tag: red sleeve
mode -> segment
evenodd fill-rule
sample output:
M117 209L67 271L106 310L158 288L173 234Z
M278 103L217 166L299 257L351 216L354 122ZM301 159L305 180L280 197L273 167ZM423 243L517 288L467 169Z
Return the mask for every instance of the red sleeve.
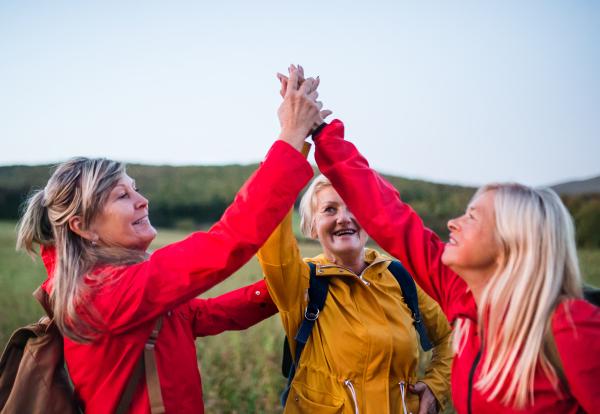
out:
M366 232L387 252L400 260L423 290L438 302L451 322L457 315L457 303L467 290L466 284L446 266L442 264L441 259L445 246L433 232L425 227L422 221L412 209L401 201L398 191L370 167L366 159L360 154L352 143L344 140L344 125L336 119L317 136L315 156L319 169L331 182Z
M244 330L276 314L278 310L270 296L265 281L261 280L253 284L214 298L206 299L194 299L188 302L190 319L189 320L195 338L205 336L214 335L231 330Z
M562 303L557 309L553 318L553 329L559 354L564 368L567 381L572 394L585 411L589 413L598 412L600 405L600 308L582 300L573 300Z
M313 175L312 168L301 153L283 141L276 141L271 148L263 164L239 191L233 203L226 211L220 221L207 232L197 232L180 242L175 243L158 250L144 263L132 266L100 269L96 272L110 272L110 279L117 279L117 283L107 283L92 299L94 307L100 312L107 330L117 333L129 330L174 308L189 301L222 281L234 273L254 255L287 214L302 189Z

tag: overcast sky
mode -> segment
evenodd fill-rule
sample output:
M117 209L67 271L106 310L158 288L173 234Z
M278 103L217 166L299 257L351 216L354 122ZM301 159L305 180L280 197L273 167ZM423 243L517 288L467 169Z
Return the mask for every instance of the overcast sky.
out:
M328 1L278 2L256 1L53 1L3 0L0 5L0 165L54 163L73 156L108 157L130 162L178 165L252 163L260 161L280 131L276 113L280 100L276 71L284 72L290 63L302 63L309 76L321 76L320 98L346 126L346 135L380 172L447 183L476 184L510 180L539 186L600 175L600 1L550 1Z

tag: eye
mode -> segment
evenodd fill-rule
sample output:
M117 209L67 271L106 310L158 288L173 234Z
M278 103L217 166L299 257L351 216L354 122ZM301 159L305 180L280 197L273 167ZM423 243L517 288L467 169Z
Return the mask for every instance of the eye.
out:
M119 196L118 199L123 199L127 197L128 195L128 194L126 191L125 193Z
M324 212L335 212L335 209L333 207L329 206L330 207L326 207L324 210Z

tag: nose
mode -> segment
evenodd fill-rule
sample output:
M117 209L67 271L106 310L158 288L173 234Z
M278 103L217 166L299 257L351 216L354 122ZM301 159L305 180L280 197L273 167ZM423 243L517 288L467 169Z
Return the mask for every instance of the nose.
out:
M135 193L136 195L135 205L136 209L138 209L147 208L149 204L148 200L139 193Z
M350 212L348 208L339 208L336 220L338 224L348 223L352 221L353 216L351 212Z
M458 218L454 219L452 219L448 221L448 228L451 232L455 232L459 230L459 225Z

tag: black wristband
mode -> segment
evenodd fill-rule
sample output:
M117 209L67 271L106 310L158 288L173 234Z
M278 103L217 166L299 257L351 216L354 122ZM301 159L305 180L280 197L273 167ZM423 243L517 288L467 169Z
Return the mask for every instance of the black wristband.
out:
M329 124L325 122L324 122L320 125L313 131L312 136L314 142L320 132Z

